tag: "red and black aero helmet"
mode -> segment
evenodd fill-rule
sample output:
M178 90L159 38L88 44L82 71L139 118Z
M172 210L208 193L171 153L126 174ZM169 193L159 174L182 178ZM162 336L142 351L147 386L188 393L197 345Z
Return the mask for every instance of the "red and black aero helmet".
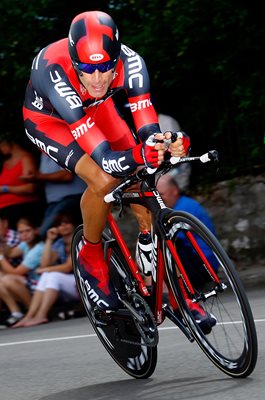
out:
M119 41L119 35L117 27L112 18L106 13L99 11L89 11L77 15L73 20L70 27L68 42L70 56L74 65L80 64L97 64L111 62L115 65L119 57L121 45Z

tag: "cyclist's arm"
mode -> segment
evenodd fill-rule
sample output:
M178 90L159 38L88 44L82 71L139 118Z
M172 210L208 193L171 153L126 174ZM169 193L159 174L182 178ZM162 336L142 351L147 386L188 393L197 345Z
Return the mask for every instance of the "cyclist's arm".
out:
M62 67L58 66L50 66L46 71L46 79L48 79L47 75L48 71L53 76L60 77L67 86L72 89L73 103L71 108L68 101L64 97L59 95L54 85L52 85L50 79L46 86L46 94L56 110L68 125L72 135L84 152L90 155L99 166L106 172L115 176L122 176L134 171L140 165L144 164L142 157L135 154L133 149L129 149L121 151L112 151L103 133L95 123L92 118L85 113L81 99L75 89L71 84Z
M129 103L136 131L142 142L148 139L150 135L161 132L158 120L158 116L155 110L150 97L150 81L148 71L144 59L132 50L122 46L123 52L121 57L122 57L124 69L124 86L127 93ZM131 73L130 60L131 56L137 63L137 73L133 74Z

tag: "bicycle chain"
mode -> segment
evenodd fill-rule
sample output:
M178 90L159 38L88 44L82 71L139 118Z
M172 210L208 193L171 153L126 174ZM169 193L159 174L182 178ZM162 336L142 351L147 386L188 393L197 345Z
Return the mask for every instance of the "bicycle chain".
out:
M142 329L141 323L132 317L134 321L135 326L141 337L144 341L144 343L135 342L130 340L124 339L118 339L122 342L134 345L141 346L153 347L157 346L159 337L158 336L158 332L154 316L149 306L146 302L139 294L135 293L130 295L130 299L132 300L131 305L133 305L136 312L138 313L138 311L137 307L141 306L144 307L144 311L145 323L152 324L153 332L153 342L151 343L147 338L146 332L145 331L143 327Z

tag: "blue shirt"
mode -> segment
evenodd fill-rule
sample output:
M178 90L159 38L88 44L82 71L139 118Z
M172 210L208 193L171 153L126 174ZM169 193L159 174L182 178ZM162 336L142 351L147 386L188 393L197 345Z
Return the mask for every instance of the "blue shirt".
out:
M184 211L188 212L196 217L216 236L216 233L214 225L211 219L204 208L200 204L199 202L185 195L181 195L175 204L173 208L175 210ZM208 247L204 241L197 237L197 241L200 247L204 254L211 264L215 272L218 268L219 264L211 249ZM189 241L183 233L180 236L185 246L189 247L191 246Z
M44 246L44 242L40 242L36 244L31 248L30 248L26 242L22 242L17 246L22 250L23 254L23 259L21 263L24 266L29 269L28 274L27 274L29 279L34 280L39 280L40 276L40 274L35 273L35 271L40 265L41 256L43 251Z
M215 228L212 221L206 211L201 205L199 202L187 196L183 195L181 195L175 204L173 208L174 210L178 210L185 211L190 213L196 217L202 222L210 229L212 233L216 234L215 229Z
M57 262L61 264L66 262L66 261L68 257L66 253L65 244L63 238L59 238L54 242L52 247L54 251L58 254L58 258Z

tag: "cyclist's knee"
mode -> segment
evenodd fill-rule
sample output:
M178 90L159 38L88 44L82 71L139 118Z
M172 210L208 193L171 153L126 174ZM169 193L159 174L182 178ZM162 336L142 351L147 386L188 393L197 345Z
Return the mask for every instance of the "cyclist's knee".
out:
M75 172L79 177L85 181L88 186L88 190L93 196L93 194L99 197L105 196L118 182L118 179L115 178L103 171L88 155L84 155L79 161L76 166Z
M112 190L114 186L118 183L117 179L113 178L112 176L107 174L103 171L100 171L95 180L88 185L88 190L95 195L99 197L104 197L108 192Z

